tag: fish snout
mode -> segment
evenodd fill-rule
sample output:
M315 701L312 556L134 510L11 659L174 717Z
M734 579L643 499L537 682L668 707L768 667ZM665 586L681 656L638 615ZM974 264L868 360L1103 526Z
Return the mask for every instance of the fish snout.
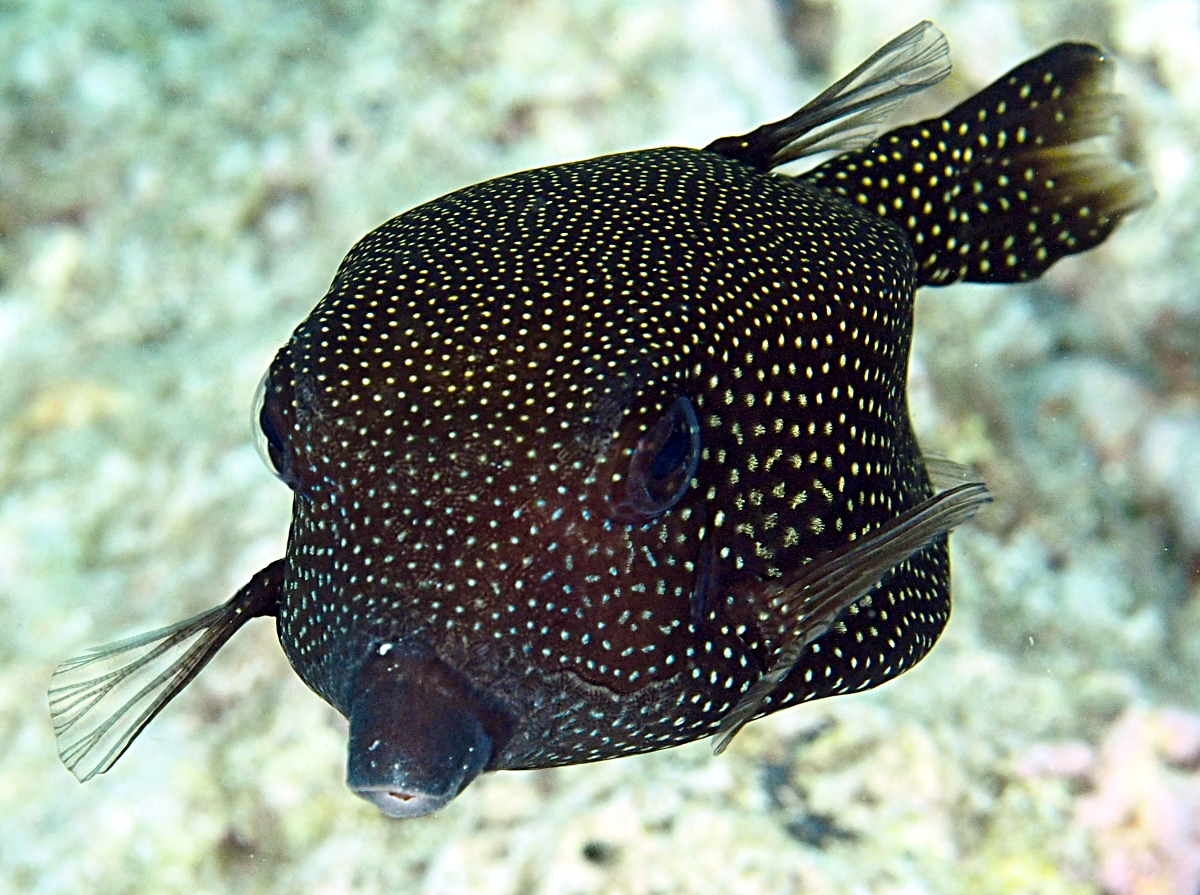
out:
M350 725L346 777L349 788L391 817L406 818L433 813L446 805L485 769L502 744L496 742L498 712L450 668L429 654L409 654L385 644L375 648L358 676L348 714Z

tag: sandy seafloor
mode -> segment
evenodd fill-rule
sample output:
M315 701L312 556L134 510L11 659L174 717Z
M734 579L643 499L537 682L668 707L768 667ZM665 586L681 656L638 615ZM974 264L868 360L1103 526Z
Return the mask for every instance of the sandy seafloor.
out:
M662 893L901 895L973 893L1196 895L1200 885L1200 8L1193 0L1097 2L663 0L300 2L195 0L147 3L0 0L0 827L0 891L28 893ZM511 170L630 148L705 142L785 115L905 26L932 17L950 37L956 74L907 108L909 119L948 106L1039 49L1066 37L1097 41L1115 51L1130 104L1128 152L1151 172L1161 195L1103 247L1026 287L928 289L920 298L911 381L914 422L928 451L977 465L997 503L953 537L956 613L931 657L880 690L803 706L750 726L719 759L707 743L593 766L486 776L435 817L391 822L342 786L345 724L291 673L267 620L249 625L107 775L81 787L58 762L44 700L53 665L83 647L172 622L219 602L284 548L290 495L259 463L247 427L253 389L274 352L323 293L342 254L366 230L423 199Z

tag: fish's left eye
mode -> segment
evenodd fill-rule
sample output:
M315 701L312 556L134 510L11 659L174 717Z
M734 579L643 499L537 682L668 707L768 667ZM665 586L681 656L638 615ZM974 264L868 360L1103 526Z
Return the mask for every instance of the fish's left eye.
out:
M270 370L260 381L254 400L252 423L255 435L255 444L260 456L271 471L286 484L294 489L295 484L284 442L283 434L286 430L286 422L281 419L272 397L268 392L270 379Z
M610 497L610 517L617 521L631 523L644 522L664 512L680 500L690 485L700 457L700 427L691 401L681 396L656 423L644 433L630 456L628 469L624 476L614 477L614 489Z

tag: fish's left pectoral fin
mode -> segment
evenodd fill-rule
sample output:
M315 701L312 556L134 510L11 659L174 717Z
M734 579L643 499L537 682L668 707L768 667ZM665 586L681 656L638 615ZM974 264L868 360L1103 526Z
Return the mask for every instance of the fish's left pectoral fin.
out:
M827 152L844 152L865 146L877 137L890 114L909 96L943 80L950 72L949 47L943 34L930 21L922 21L883 46L851 72L787 118L764 125L744 135L714 140L706 149L765 172L801 158Z
M180 623L93 649L61 663L54 671L48 693L50 713L61 760L81 783L110 769L149 722L195 677L228 640L249 618L274 614L283 575L282 559L262 569L226 603Z
M797 666L807 649L835 624L840 615L869 593L892 569L935 540L972 517L991 498L984 483L970 481L929 498L839 550L815 558L803 567L799 576L773 586L764 595L764 617L783 619L777 632L779 645L773 663L722 721L715 735L714 754L720 754L744 725L760 713L769 697Z

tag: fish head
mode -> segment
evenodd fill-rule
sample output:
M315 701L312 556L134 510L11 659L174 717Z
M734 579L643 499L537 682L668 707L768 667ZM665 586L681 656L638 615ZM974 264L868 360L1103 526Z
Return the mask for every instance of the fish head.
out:
M692 487L703 449L689 373L647 338L650 326L615 326L611 337L589 340L581 335L606 319L600 311L585 326L579 306L563 295L530 306L556 309L534 337L514 322L497 323L488 338L477 338L498 303L449 303L433 324L424 322L429 308L398 288L375 310L357 305L339 282L277 355L263 383L258 415L266 458L295 495L279 630L285 651L301 678L350 720L347 782L393 817L438 810L484 769L512 764L511 739L537 740L526 722L541 697L531 683L566 672L598 680L613 669L586 668L606 629L607 651L620 655L621 618L632 611L685 618L695 576L696 497ZM636 687L638 669L629 663L612 682L620 692Z

